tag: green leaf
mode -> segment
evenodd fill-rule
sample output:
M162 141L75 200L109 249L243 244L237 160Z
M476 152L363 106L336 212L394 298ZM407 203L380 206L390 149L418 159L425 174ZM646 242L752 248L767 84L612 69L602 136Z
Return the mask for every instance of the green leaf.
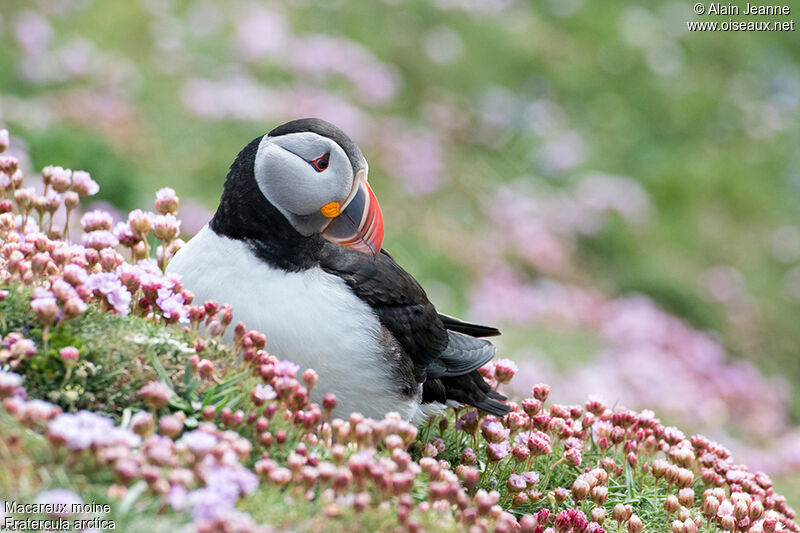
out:
M145 481L141 480L134 484L127 490L125 495L120 502L118 509L121 514L127 514L135 503L147 489L147 485Z

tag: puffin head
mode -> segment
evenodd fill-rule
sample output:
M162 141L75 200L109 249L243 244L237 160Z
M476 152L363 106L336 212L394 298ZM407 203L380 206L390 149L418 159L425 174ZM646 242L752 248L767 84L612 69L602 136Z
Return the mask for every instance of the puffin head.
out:
M378 202L367 181L368 164L357 144L337 127L325 121L311 118L295 120L282 125L250 143L239 155L231 169L216 218L230 218L234 213L241 219L241 210L251 211L248 224L258 224L253 219L262 220L278 216L286 221L291 229L283 227L282 232L293 232L300 238L312 239L319 236L335 243L375 256L380 252L383 236L383 218ZM226 217L217 217L224 209ZM255 194L262 198L258 199L251 198ZM221 219L216 225L224 226ZM275 226L277 222L272 220L270 225ZM270 228L274 237L275 228Z

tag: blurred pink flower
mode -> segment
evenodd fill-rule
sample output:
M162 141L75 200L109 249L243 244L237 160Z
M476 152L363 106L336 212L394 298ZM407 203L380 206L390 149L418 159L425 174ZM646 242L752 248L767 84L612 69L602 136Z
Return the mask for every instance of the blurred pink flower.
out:
M236 48L247 60L257 60L268 56L273 57L290 45L289 38L291 34L291 30L285 16L276 10L254 3L247 5L236 19L234 40Z
M432 193L439 189L446 175L444 165L441 141L434 131L426 128L407 126L396 120L388 120L376 127L381 148L380 157L381 167L405 185L408 192L414 195L424 195Z
M54 36L54 31L49 21L43 15L38 12L29 9L20 12L16 17L14 23L14 30L15 38L22 48L24 53L29 56L43 53L48 47L52 41Z

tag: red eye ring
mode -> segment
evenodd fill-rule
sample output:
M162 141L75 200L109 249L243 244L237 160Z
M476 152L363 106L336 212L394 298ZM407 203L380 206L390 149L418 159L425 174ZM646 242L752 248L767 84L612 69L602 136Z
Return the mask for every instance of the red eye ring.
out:
M329 158L330 154L327 153L311 161L312 166L319 172L326 170L329 166Z

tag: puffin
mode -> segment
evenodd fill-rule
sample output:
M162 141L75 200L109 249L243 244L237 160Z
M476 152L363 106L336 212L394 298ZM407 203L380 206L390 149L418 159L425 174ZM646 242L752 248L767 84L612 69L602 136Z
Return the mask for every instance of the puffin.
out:
M267 352L317 372L319 378L310 398L319 403L326 392L336 394L335 416L345 416L354 412L379 420L392 411L409 421L421 423L450 406L470 406L502 418L509 410L505 396L492 389L478 370L493 358L497 348L485 338L501 334L496 328L470 323L437 312L419 283L382 248L384 229L383 216L375 194L368 183L368 163L357 144L338 127L318 118L292 120L251 141L237 156L228 173L218 207L210 222L181 248L169 262L167 272L179 275L183 286L193 292L196 301L214 300L232 305L233 319L267 335Z

